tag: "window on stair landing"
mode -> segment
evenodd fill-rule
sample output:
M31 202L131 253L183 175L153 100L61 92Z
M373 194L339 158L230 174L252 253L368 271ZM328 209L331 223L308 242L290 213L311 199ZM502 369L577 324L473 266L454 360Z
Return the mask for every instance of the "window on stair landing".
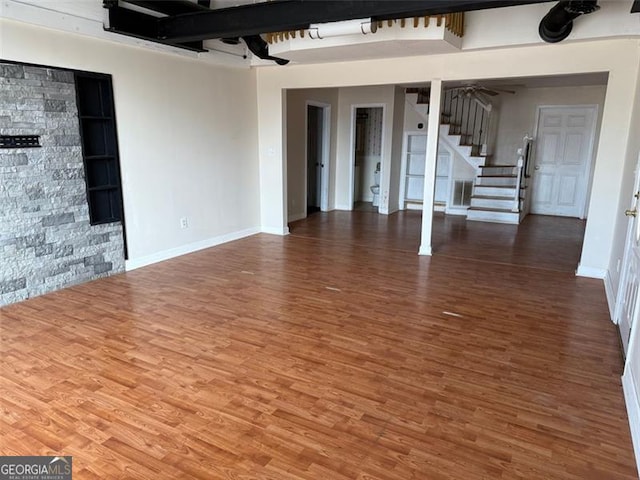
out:
M116 133L112 83L109 75L80 72L76 72L75 77L79 122L85 173L87 197L89 208L90 221L92 225L123 221L121 183L117 139Z

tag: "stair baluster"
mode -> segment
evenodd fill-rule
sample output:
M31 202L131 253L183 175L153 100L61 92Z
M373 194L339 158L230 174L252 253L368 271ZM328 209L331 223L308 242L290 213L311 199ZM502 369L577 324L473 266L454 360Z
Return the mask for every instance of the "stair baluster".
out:
M522 186L523 174L523 168L524 162L523 157L524 156L520 155L517 162L516 170L517 174L516 181L515 186L516 184L516 190L514 198L514 204L512 208L512 212L520 212L520 195Z

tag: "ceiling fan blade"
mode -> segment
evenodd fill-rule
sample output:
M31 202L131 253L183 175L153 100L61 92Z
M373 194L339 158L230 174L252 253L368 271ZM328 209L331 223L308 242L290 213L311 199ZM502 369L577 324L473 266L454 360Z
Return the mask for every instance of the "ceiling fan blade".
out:
M492 89L497 92L504 93L515 94L516 92L516 91L499 88Z
M481 93L492 96L495 96L499 94L497 90L496 90L481 86L477 86L474 91Z

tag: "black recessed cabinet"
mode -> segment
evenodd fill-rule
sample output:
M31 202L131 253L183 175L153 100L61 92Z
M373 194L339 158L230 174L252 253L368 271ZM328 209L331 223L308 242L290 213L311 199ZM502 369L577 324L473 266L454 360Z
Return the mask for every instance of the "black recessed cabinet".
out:
M75 76L82 148L84 163L90 219L92 225L122 221L123 216L121 184L112 85L109 75L76 72Z

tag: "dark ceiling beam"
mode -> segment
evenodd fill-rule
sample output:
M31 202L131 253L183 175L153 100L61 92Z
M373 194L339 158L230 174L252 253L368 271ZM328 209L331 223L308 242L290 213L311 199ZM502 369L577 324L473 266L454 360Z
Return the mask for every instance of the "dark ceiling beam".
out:
M377 20L449 13L547 2L549 0L275 0L273 1L185 14L158 19L158 28L159 38L174 41L191 41L218 38L238 37L273 32L295 30L308 28L310 24L331 22L370 17Z
M136 11L116 6L114 6L108 9L109 19L109 27L104 29L111 32L118 33L146 40L165 44L180 48L198 52L202 52L207 51L203 48L201 40L195 41L178 42L171 40L164 40L158 39L158 18Z
M157 12L172 16L188 13L195 13L209 10L209 8L200 5L187 0L163 0L159 1L155 0L124 0L128 3L132 4Z

